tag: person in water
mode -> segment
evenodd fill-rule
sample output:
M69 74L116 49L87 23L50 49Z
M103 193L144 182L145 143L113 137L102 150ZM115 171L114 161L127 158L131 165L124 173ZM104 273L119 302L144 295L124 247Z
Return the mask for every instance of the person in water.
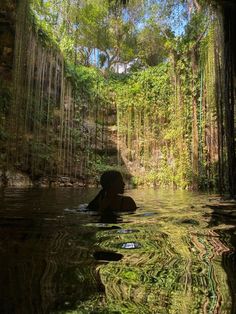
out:
M122 176L119 171L111 170L112 171L107 171L102 174L100 179L100 183L102 187L101 191L97 195L88 205L87 208L91 210L99 211L100 213L111 212L131 211L135 211L137 207L134 200L128 196L123 196L125 184Z

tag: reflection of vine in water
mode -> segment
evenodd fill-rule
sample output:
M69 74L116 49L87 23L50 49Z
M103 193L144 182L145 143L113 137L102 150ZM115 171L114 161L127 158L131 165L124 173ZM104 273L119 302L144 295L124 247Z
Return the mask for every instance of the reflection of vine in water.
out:
M200 233L196 233L194 227L186 224L174 223L156 223L150 223L148 228L140 223L132 226L136 229L135 232L121 232L120 230L102 231L97 234L101 246L112 249L124 254L124 258L119 262L98 266L101 278L106 290L106 307L110 311L117 311L121 313L210 313L216 312L221 313L229 313L231 304L226 276L220 264L222 253L229 249L219 240L218 234L212 230L203 229ZM139 243L140 246L129 246L132 250L124 249L124 243Z

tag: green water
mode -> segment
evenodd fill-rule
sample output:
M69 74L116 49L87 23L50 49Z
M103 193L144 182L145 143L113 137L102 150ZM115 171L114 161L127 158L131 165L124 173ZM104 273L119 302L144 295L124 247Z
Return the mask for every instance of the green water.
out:
M111 313L154 313L159 314L178 313L235 313L235 252L234 248L235 230L235 220L225 219L218 216L206 205L214 201L210 195L188 192L156 191L151 189L126 191L135 200L139 208L134 214L123 214L118 220L107 223L101 222L99 216L79 211L79 205L88 202L97 192L93 189L6 189L1 191L0 222L0 313Z

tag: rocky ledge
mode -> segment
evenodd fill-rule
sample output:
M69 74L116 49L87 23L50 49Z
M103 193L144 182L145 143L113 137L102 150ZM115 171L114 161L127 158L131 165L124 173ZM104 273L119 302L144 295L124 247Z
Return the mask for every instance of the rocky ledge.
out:
M68 176L43 176L39 178L32 180L29 175L26 174L22 172L18 171L7 170L7 171L0 170L0 187L56 187L77 187L94 186L94 184L88 184L87 180L83 178L72 178Z

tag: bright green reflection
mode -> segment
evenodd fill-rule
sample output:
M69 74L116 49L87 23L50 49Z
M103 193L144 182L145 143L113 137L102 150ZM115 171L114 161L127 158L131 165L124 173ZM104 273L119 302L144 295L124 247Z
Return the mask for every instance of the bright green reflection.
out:
M222 255L230 250L221 240L217 230L225 226L209 228L210 216L203 213L210 214L210 210L202 207L208 200L207 196L201 196L187 192L158 192L151 190L141 191L137 190L130 193L136 200L138 204L144 204L135 215L123 216L124 223L118 225L123 229L97 231L97 237L100 247L116 251L124 255L123 259L117 262L111 262L98 267L101 280L105 287L105 295L103 299L90 300L82 304L75 313L90 313L88 309L93 309L92 313L187 313L230 313L231 305L231 299L226 274L221 265ZM138 243L139 247L135 248L133 244Z

